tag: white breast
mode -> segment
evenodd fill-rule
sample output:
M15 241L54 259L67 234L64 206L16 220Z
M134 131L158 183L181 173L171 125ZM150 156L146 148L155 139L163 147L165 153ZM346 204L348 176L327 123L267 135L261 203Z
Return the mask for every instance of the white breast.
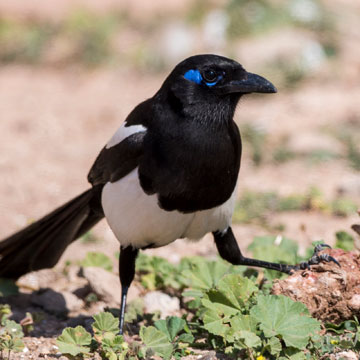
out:
M228 201L221 206L211 209L188 214L184 214L177 211L165 211L158 206L158 202L157 195L146 195L139 184L138 172L137 168L128 175L116 182L112 183L107 183L104 187L102 194L102 205L109 225L122 246L126 246L131 245L137 248L141 248L151 244L155 247L163 246L180 238L186 237L195 240L202 238L206 233L216 231L224 231L230 224L234 206L235 192Z

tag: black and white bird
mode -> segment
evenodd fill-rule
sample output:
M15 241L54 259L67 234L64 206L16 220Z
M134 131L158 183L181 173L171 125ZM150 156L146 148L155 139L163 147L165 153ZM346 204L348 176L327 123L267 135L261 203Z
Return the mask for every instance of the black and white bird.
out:
M91 188L31 225L0 242L0 277L16 278L28 272L54 266L68 245L85 233L104 217L120 243L120 254L119 271L122 288L121 301L120 332L122 334L127 292L135 273L135 261L139 250L164 246L180 238L200 239L207 233L212 232L220 256L234 265L248 265L272 269L288 273L295 269L304 268L321 260L337 261L329 256L317 254L319 248L308 262L297 265L278 264L247 258L242 255L232 231L231 225L241 154L241 141L239 131L233 119L237 103L243 95L251 93L275 93L276 89L269 81L258 75L247 72L238 62L217 55L199 55L188 58L177 65L154 96L137 105L99 154L88 176Z

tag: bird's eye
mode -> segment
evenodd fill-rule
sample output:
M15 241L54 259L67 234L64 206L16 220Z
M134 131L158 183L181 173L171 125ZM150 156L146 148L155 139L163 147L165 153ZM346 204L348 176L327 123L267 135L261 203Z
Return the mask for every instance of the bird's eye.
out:
M212 70L208 69L210 70L205 70L202 75L204 80L209 83L212 83L218 80L218 74L213 70Z

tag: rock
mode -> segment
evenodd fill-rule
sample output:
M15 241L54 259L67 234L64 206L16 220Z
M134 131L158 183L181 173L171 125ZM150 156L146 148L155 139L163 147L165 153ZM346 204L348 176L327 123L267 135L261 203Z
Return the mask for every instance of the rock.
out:
M355 352L350 350L351 351L343 351L336 354L335 359L338 360L358 360L358 357Z
M43 292L33 294L31 299L32 303L43 308L46 311L58 315L64 315L70 312L80 310L84 306L84 302L78 298L74 294L65 291L61 293L55 291L51 289L47 289Z
M98 297L100 299L108 303L113 304L120 305L120 300L121 288L119 278L118 276L104 269L97 267L84 267L83 274L89 283L91 289Z
M26 274L18 279L16 283L19 287L27 289L34 291L38 291L42 288L48 288L52 284L59 280L63 275L57 272L52 269L44 269L42 270L36 271Z
M285 279L275 281L271 292L276 295L282 294L287 296L295 301L299 301L305 304L313 316L323 322L339 323L346 320L353 319L354 316L360 317L360 255L355 252L349 252L339 249L328 249L323 251L335 258L342 265L339 267L334 263L322 263L318 265L313 265L310 270L301 270L296 272L292 275Z
M83 272L84 277L88 281L91 291L97 295L99 299L105 302L109 305L118 306L120 305L120 301L121 289L119 276L112 273L102 268L89 266L90 267L84 267ZM140 291L134 282L130 287L127 298L128 302L139 297Z
M197 359L200 360L215 360L217 359L216 352L214 351L209 351L208 353L204 355Z
M165 318L168 316L173 315L180 310L180 303L179 299L175 297L171 297L168 295L159 291L153 291L148 293L144 297L144 304L146 312L152 313L150 312L160 311L161 318Z

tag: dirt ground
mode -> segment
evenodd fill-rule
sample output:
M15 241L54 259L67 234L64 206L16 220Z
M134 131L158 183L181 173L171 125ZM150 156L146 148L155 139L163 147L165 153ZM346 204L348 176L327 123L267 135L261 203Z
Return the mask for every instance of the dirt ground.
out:
M154 94L167 74L145 74L126 67L102 67L91 70L75 65L60 68L12 64L0 66L0 240L88 188L87 173L98 153L136 104ZM356 22L342 21L339 26L340 48L338 57L327 65L315 79L309 78L294 89L283 89L277 94L269 96L252 95L242 100L235 115L238 125L251 123L265 130L273 143L286 136L300 152L321 143L327 148L343 151L342 145L322 129L330 127L342 127L354 122L360 132L360 62L359 33L353 30ZM283 195L305 192L314 184L330 199L336 197L340 188L345 188L348 196L360 205L359 172L350 167L347 162L338 159L312 164L300 159L278 164L268 162L258 167L254 166L250 158L250 151L245 142L243 159L238 184L239 198L244 190L263 191L275 191ZM297 240L303 250L313 241L321 239L328 244L334 244L336 231L347 230L359 219L357 213L344 217L313 211L298 211L286 213L273 213L268 220L271 224L287 224L281 235ZM24 339L29 352L16 355L20 359L53 358L56 353L54 337L66 326L86 323L87 316L99 311L99 307L90 308L80 307L68 318L62 320L51 314L31 337ZM93 231L100 240L95 243L74 242L66 251L56 269L62 269L66 260L75 261L84 258L87 251L100 251L113 257L119 245L104 220ZM176 262L184 255L199 255L213 257L217 254L211 238L209 235L197 244L179 240L166 247L147 251L148 254L159 255ZM278 232L253 224L234 225L234 231L241 248L245 251L254 236ZM55 13L47 6L36 10L28 4L25 8L14 1L0 2L0 10L14 16L26 16L34 11L42 16ZM247 40L240 51L245 54L243 64L247 70L252 71L251 50L256 57L258 49ZM13 300L13 307L21 309L17 315L20 320L24 309L31 310L31 301L25 296L19 300ZM359 9L356 1L346 1L347 14ZM335 10L344 2L334 0L329 3ZM278 40L272 37L274 47ZM59 13L66 11L64 4ZM110 6L112 1L107 1L105 6Z

